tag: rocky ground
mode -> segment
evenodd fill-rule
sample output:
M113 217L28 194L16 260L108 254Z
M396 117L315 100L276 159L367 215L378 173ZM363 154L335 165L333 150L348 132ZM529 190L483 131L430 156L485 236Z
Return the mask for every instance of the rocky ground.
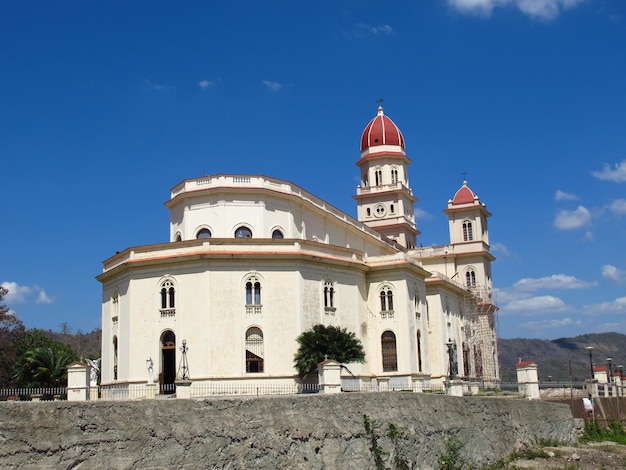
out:
M522 453L527 458L519 458L500 468L510 469L572 470L576 469L593 470L622 470L626 468L626 446L608 442L579 444L574 447L547 447Z

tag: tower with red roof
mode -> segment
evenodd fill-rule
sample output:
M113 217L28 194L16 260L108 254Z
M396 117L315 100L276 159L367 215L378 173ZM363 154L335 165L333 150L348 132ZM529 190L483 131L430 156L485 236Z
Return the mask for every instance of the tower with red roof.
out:
M416 244L416 237L419 233L416 227L414 215L414 205L417 201L409 185L407 167L410 161L405 152L405 142L401 131L391 119L384 114L383 106L379 106L377 114L366 126L361 137L361 157L357 163L361 171L361 182L357 189L356 195L358 220L394 241L403 248L412 249Z

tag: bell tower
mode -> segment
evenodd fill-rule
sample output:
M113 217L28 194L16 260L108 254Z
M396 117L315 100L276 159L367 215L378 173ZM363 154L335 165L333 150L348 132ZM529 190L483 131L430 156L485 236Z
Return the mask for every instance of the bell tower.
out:
M414 204L417 200L409 186L407 168L411 161L406 155L404 138L400 130L390 118L385 115L379 99L377 115L366 125L361 138L361 157L356 164L360 169L361 181L354 198L357 202L357 214L358 220L407 249L415 249L416 237L420 232L416 227L414 215Z
M468 288L483 287L491 291L492 287L491 272L491 262L495 259L490 252L488 224L488 218L492 215L478 197L469 187L465 180L452 199L448 201L448 208L443 212L447 214L449 222L450 242L453 247L456 257L457 269L462 281Z

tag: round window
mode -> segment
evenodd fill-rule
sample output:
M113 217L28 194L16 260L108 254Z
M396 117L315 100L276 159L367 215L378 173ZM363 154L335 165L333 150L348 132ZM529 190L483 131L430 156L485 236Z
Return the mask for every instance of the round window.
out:
M211 238L212 235L209 229L205 228L204 228L197 232L197 239L200 239Z
M238 228L235 232L235 238L252 238L252 233L250 229L244 226Z

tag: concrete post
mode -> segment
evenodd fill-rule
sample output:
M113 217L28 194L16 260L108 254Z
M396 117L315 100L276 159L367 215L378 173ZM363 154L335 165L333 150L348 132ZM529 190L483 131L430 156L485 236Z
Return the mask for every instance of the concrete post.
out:
M463 397L463 388L464 382L460 380L445 380L444 383L446 391L446 395L451 396L458 396Z
M538 375L538 368L537 364L531 361L527 361L523 362L516 363L518 385L518 389L520 396L530 399L540 399Z
M414 376L412 379L412 387L415 392L419 393L423 392L424 384L424 376L418 375L420 376Z
M68 374L67 395L68 401L86 401L89 399L90 381L90 366L81 362L72 362L67 369Z
M176 398L185 399L191 399L191 388L192 380L175 380L176 388Z
M597 381L598 395L596 396L609 396L609 389L608 370L607 366L595 366L594 369L594 376Z
M390 377L389 377L383 376L385 377L377 377L378 387L379 391L389 391L389 387Z
M330 359L326 359L317 365L319 379L320 393L341 393L341 364L334 360Z

